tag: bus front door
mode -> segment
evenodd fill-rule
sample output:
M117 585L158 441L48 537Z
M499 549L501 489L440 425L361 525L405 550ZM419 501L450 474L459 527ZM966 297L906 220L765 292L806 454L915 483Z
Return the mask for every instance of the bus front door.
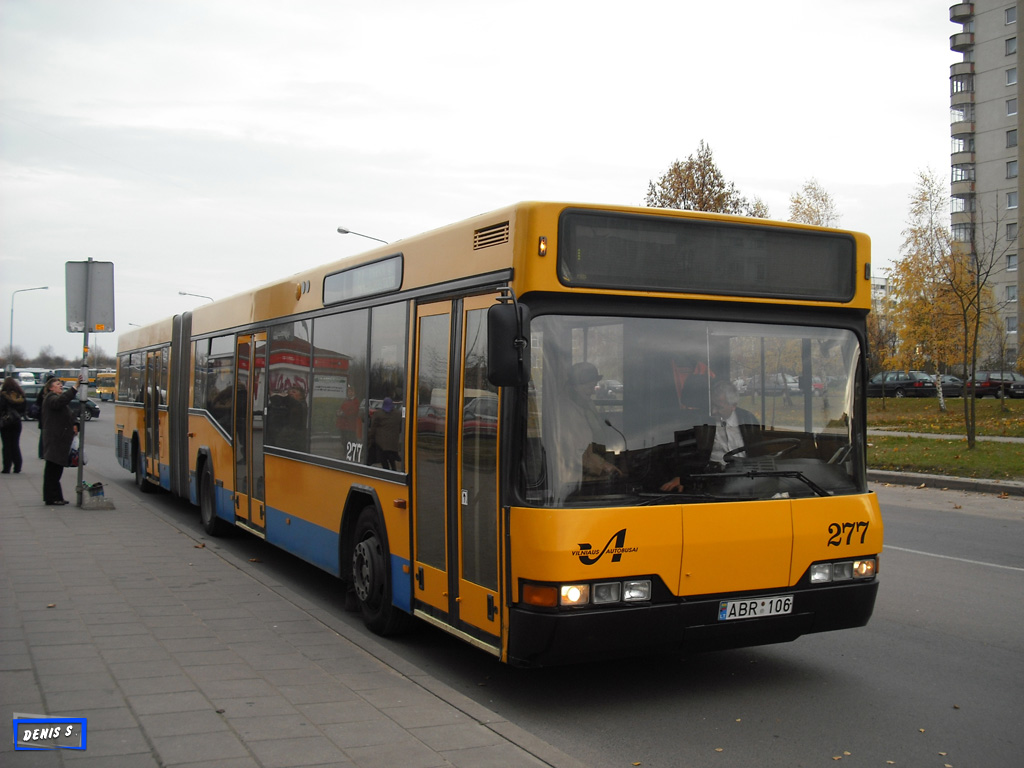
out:
M236 524L260 536L265 535L265 517L263 431L266 395L266 360L267 332L240 334L237 339L235 411L234 423Z
M498 391L487 382L486 309L495 302L491 295L419 306L417 318L417 344L416 417L413 448L414 552L414 588L417 614L462 631L476 644L495 651L500 647L501 625L499 578L500 573L497 478Z

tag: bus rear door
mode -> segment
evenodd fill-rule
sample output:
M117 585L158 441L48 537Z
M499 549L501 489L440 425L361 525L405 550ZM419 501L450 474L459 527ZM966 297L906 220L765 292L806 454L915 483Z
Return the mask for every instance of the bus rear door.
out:
M146 489L146 478L152 478L158 485L160 481L160 406L163 402L163 392L161 386L161 377L166 351L162 348L146 352L145 379L141 388L144 417L144 446L141 458L143 463L142 474L137 473L137 481L142 488Z
M237 336L234 436L236 524L260 536L265 535L265 495L263 442L264 410L266 399L266 362L267 332L250 333Z

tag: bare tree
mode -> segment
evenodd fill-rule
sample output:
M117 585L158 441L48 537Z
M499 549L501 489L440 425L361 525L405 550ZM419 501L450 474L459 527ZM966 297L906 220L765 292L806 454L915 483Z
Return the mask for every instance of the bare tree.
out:
M979 205L968 225L960 227L955 241L944 224L948 201L944 182L931 171L919 172L918 184L912 194L908 229L904 231L903 258L893 267L894 285L900 313L901 358L906 361L922 346L940 363L958 358L968 380L975 378L983 327L1001 307L992 297L991 282L1014 243L998 236L1009 214L996 208L989 218ZM976 444L976 413L974 397L964 397L964 418L968 447L973 449Z
M65 359L56 354L52 345L47 345L40 349L39 354L33 359L32 364L34 367L51 368L65 367Z
M691 155L684 161L675 160L666 172L655 182L650 180L645 202L647 206L713 212L764 218L769 216L768 208L759 198L749 201L738 192L733 182L728 182L714 160L711 148L701 139L696 155Z
M837 227L841 218L833 197L819 183L816 179L812 178L805 182L801 191L794 193L790 196L790 216L789 221L793 222L825 227Z

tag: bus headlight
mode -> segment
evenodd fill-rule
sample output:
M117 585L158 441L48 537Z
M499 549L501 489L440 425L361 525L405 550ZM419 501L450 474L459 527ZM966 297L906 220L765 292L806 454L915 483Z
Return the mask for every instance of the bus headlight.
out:
M822 583L831 582L832 578L832 563L816 563L811 566L810 573L810 580L812 584L817 583Z
M563 585L560 589L560 597L559 604L563 606L569 606L584 605L589 603L590 591L589 585L583 584L578 584L574 585Z
M863 579L870 578L876 575L877 571L877 561L872 558L867 559L853 561L852 568L853 578L858 579Z
M645 602L651 600L652 588L652 584L650 580L624 581L624 594L623 599L627 602Z
M833 567L833 581L848 581L853 579L853 563L848 561L848 562L835 563Z
M592 598L594 604L602 604L619 602L621 600L622 586L621 582L612 582L608 583L600 583L593 585Z

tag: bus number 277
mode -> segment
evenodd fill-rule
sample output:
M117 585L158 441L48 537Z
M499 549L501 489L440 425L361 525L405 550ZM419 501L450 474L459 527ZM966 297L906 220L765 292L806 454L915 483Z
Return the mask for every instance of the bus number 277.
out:
M834 546L851 545L854 535L859 533L859 543L863 545L869 526L869 521L855 522L831 523L828 529L829 535L828 546Z

